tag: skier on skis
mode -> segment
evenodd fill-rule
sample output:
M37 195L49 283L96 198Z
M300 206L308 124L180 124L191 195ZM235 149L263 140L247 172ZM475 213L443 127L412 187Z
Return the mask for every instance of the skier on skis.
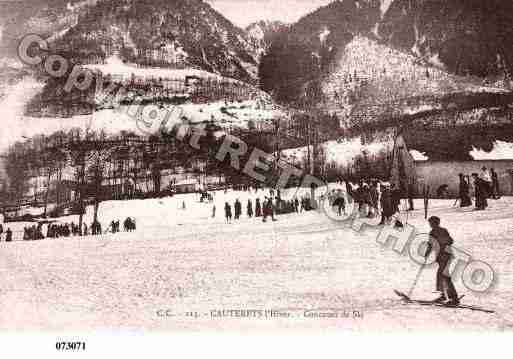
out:
M453 244L453 240L446 228L440 227L440 218L435 216L428 219L431 229L428 246L425 256L427 259L432 252L435 242L439 249L436 260L439 266L436 277L436 290L441 293L440 297L434 301L452 306L456 306L459 305L459 298L456 290L448 270L449 264L452 258L451 245Z

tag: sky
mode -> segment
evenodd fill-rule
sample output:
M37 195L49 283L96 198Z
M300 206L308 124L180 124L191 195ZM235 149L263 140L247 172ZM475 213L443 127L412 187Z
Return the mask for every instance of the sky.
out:
M303 16L313 11L319 7L327 5L335 0L206 0L211 6L222 14L239 27L245 27L254 22L261 20L278 20L287 23L293 23Z

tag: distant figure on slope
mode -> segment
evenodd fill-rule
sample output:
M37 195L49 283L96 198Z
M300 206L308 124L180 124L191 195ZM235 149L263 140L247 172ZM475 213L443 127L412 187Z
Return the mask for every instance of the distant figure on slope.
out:
M482 170L480 176L480 177L485 183L484 182L486 193L486 197L489 198L492 192L492 179L491 174L484 165L482 168Z
M250 218L254 217L253 216L253 209L252 202L249 198L247 204L247 216Z
M225 215L226 221L227 223L231 223L232 217L232 211L231 207L227 201L225 204Z
M102 234L102 230L101 225L99 222L93 222L91 225L92 234L95 235L100 235Z
M460 207L468 207L472 205L472 202L470 196L470 185L468 181L468 178L461 173L459 175L460 184L459 185L459 191Z
M453 256L452 257L451 247L454 241L447 230L440 226L440 218L436 217L432 217L428 219L431 229L428 246L425 256L427 259L435 247L438 251L436 259L438 266L436 277L436 290L440 293L440 297L435 300L436 302L445 303L448 305L459 305L459 298L456 290L451 278L450 273L447 273L448 268Z
M346 214L345 207L345 199L342 193L340 192L339 192L334 202L333 203L334 206L337 207L337 212L338 216L342 216L342 213Z
M395 213L394 210L392 202L392 194L391 192L388 184L384 184L382 187L381 202L382 213L380 225L384 225L390 221L394 213Z
M217 206L213 205L212 212L212 218L215 218L216 212L216 207Z
M263 222L265 222L267 221L267 217L271 216L272 221L276 221L274 214L275 210L272 199L266 197L266 198L263 205Z
M255 210L255 217L261 217L262 215L262 208L261 203L259 198L256 199Z
M136 224L135 219L131 219L130 217L127 217L124 222L124 230L130 232L135 231L136 229Z
M488 206L487 200L488 190L488 186L487 182L480 178L478 174L473 172L472 176L474 180L475 193L476 201L475 206L476 204L476 210L485 210Z
M491 173L492 187L491 194L493 199L497 199L496 200L501 198L499 181L497 172L492 168L491 169Z
M234 206L234 216L235 220L239 220L240 217L242 213L242 206L240 201L238 200L240 199L236 199Z
M8 242L12 242L12 232L10 228L7 228L6 232L6 236L5 241Z
M300 205L299 201L297 197L295 197L294 202L294 209L296 213L299 213L300 209Z

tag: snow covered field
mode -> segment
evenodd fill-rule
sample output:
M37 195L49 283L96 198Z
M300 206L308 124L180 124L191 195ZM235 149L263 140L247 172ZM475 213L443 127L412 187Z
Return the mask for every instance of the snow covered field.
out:
M107 330L121 328L129 330L374 330L433 330L448 329L505 330L513 328L512 247L513 234L512 197L492 202L489 210L479 213L452 207L452 201L433 201L430 215L439 215L455 239L457 247L492 266L499 278L489 294L475 294L465 288L459 279L455 283L465 303L496 310L496 315L464 310L401 305L392 289L408 292L414 282L419 266L376 242L377 230L373 228L359 234L317 212L279 216L277 222L264 223L260 220L243 218L234 224L223 224L221 204L240 197L244 213L247 196L240 192L216 193L217 219L210 218L212 204L200 204L189 195L160 200L103 203L100 212L104 223L130 215L137 218L138 231L97 237L57 239L29 242L0 243L0 328L4 330L40 329L53 330ZM254 318L219 317L219 311L230 309L257 310L278 310L290 317ZM424 269L412 297L426 299L433 298L435 267ZM320 310L326 313L329 309L350 312L347 318L310 318L304 310ZM407 220L422 232L427 229L422 211L415 211ZM364 318L353 318L353 310L361 313ZM196 312L199 318L188 317L187 312ZM186 199L186 210L179 209Z

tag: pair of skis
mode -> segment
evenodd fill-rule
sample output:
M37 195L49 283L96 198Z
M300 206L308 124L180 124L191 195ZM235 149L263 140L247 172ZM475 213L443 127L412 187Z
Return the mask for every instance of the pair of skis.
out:
M430 306L446 308L464 309L491 314L495 313L495 311L475 306L462 304L454 305L447 304L434 301L420 300L416 300L412 299L408 296L400 291L394 290L395 294L399 296L405 304L412 304L424 306Z

